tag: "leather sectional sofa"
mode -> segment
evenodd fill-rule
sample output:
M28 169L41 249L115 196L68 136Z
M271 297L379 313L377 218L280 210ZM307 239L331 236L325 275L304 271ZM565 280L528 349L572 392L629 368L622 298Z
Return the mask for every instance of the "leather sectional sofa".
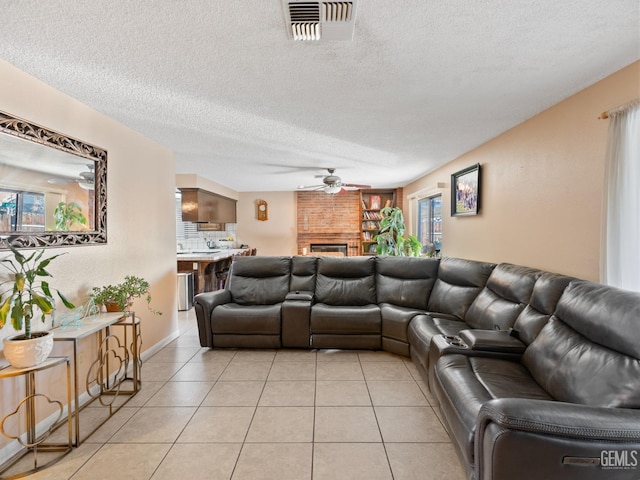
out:
M640 294L512 264L494 264L454 258L362 257L294 257L239 257L234 260L225 289L196 295L195 305L201 345L209 347L380 349L411 357L440 404L440 413L470 480L546 479L551 480L640 479Z

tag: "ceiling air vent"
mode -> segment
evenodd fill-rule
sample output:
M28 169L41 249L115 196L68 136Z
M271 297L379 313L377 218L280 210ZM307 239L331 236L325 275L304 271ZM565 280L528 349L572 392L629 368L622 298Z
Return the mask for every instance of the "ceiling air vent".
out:
M354 27L356 1L341 2L337 1L318 2L287 0L282 0L284 9L289 39L303 41L336 40L352 40Z

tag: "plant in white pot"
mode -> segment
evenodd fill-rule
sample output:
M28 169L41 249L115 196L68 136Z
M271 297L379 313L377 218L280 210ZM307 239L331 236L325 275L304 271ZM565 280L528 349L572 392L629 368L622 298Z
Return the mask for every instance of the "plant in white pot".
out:
M49 355L53 347L53 336L49 331L39 332L32 332L32 320L38 316L44 323L46 315L51 314L55 307L55 303L48 283L41 278L52 276L46 269L52 260L61 255L43 258L44 250L37 251L25 256L7 242L5 242L13 254L2 259L0 263L9 273L10 279L0 283L0 328L3 328L9 319L14 329L19 331L24 328L24 333L3 339L3 346L5 358L16 368L27 368L43 362ZM67 308L76 308L63 294L56 290L57 294Z

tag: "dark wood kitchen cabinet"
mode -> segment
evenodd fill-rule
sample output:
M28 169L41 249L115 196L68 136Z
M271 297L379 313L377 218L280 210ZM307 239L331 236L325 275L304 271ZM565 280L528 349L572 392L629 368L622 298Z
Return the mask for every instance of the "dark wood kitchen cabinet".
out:
M183 221L199 223L236 223L236 200L201 189L197 188L181 188L182 200L181 205Z

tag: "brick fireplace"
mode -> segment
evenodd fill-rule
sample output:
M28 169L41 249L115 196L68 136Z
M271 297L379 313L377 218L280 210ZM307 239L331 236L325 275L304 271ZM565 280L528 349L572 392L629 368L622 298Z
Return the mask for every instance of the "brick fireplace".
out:
M297 232L298 254L311 253L311 245L346 245L346 256L359 255L360 247L360 193L356 191L348 191L333 195L329 195L321 191L317 192L297 192Z

